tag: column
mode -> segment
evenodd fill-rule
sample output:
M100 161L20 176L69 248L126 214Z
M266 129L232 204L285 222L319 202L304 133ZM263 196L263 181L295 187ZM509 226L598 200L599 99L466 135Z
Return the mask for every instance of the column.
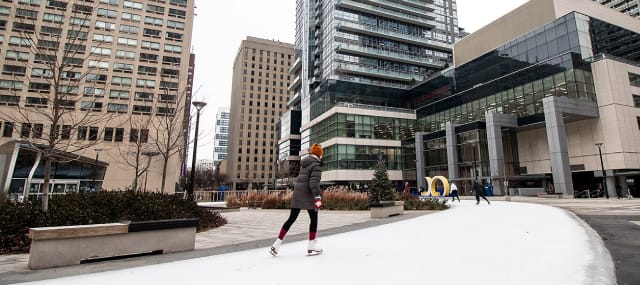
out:
M426 133L420 132L416 132L415 135L415 143L416 161L415 159L416 165L416 174L417 186L419 190L421 186L427 189L426 185L425 176L425 172L424 168L426 164L424 150L424 144L423 135Z
M554 188L556 193L562 193L565 198L573 198L574 192L572 181L568 151L568 142L566 132L566 127L563 118L563 114L552 100L546 100L554 98L548 97L543 100L544 106L545 119L551 166L554 182Z
M568 143L564 118L564 114L575 115L588 118L595 118L599 116L598 107L596 103L592 102L582 101L565 97L558 97L552 96L543 99L543 105L545 117L545 121L551 161L551 167L554 183L554 189L556 193L562 193L565 198L573 198L574 193L568 153Z
M494 194L499 195L504 195L505 164L504 151L502 132L502 127L517 127L517 116L510 114L504 114L492 112L487 112L485 115L486 123L488 150L490 166L490 173L492 184L494 188Z
M610 198L617 198L615 187L616 185L616 177L612 175L613 176L607 176L605 180L606 180L607 187L607 191L609 195Z
M459 170L457 164L458 160L457 145L457 139L455 131L455 125L448 121L445 126L446 136L447 155L448 169L448 175L447 179L451 180L459 178Z

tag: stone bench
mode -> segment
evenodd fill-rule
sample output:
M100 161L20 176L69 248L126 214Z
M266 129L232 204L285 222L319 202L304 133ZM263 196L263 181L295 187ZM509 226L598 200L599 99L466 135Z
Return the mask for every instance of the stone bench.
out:
M387 218L392 216L404 214L404 201L384 201L378 204L374 204L370 205L370 212L371 214L370 219L376 219Z
M198 219L175 219L151 221L68 226L29 228L29 237L32 238L28 264L30 269L39 269L80 264L88 262L149 254L158 254L193 250L195 246L195 236Z

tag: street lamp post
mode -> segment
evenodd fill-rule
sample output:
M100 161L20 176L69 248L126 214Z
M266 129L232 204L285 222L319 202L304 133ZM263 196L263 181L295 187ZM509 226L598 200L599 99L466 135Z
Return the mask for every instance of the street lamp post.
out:
M200 113L201 109L205 107L207 103L200 101L193 101L192 104L197 110L196 122L194 138L194 142L192 158L192 164L190 177L189 186L187 192L187 196L189 201L194 201L194 191L195 173L197 149L198 139L199 125Z
M476 142L472 142L473 163L472 165L473 171L473 176L474 180L478 181L478 172L476 168L476 159L477 161L476 154Z
M94 164L94 171L92 179L91 189L89 190L94 191L96 190L96 177L98 174L98 163L99 155L102 150L103 149L97 148L95 150L96 154Z
M602 156L601 147L604 144L602 142L594 144L598 147L599 151L599 155L601 166L602 173L603 177L603 186L604 192L606 199L609 199L608 188L607 190L606 174L605 170Z

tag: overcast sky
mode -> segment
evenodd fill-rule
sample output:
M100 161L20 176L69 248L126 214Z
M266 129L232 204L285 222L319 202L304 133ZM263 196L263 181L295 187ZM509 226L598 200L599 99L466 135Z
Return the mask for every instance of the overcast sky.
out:
M237 0L231 1L213 0L196 0L196 16L194 22L192 45L193 51L196 55L196 62L194 88L197 92L194 96L194 100L201 100L209 103L201 112L201 124L197 159L212 159L215 115L220 107L230 107L232 69L234 59L241 41L248 36L278 40L285 42L293 43L295 35L295 6L296 0ZM459 25L469 32L473 32L517 7L526 2L526 0L457 0Z

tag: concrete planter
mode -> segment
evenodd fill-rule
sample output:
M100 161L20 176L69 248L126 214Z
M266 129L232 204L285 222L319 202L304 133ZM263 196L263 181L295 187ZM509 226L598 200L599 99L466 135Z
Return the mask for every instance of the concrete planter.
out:
M379 203L370 205L370 211L372 219L376 219L387 218L392 216L404 214L404 201L382 201Z

